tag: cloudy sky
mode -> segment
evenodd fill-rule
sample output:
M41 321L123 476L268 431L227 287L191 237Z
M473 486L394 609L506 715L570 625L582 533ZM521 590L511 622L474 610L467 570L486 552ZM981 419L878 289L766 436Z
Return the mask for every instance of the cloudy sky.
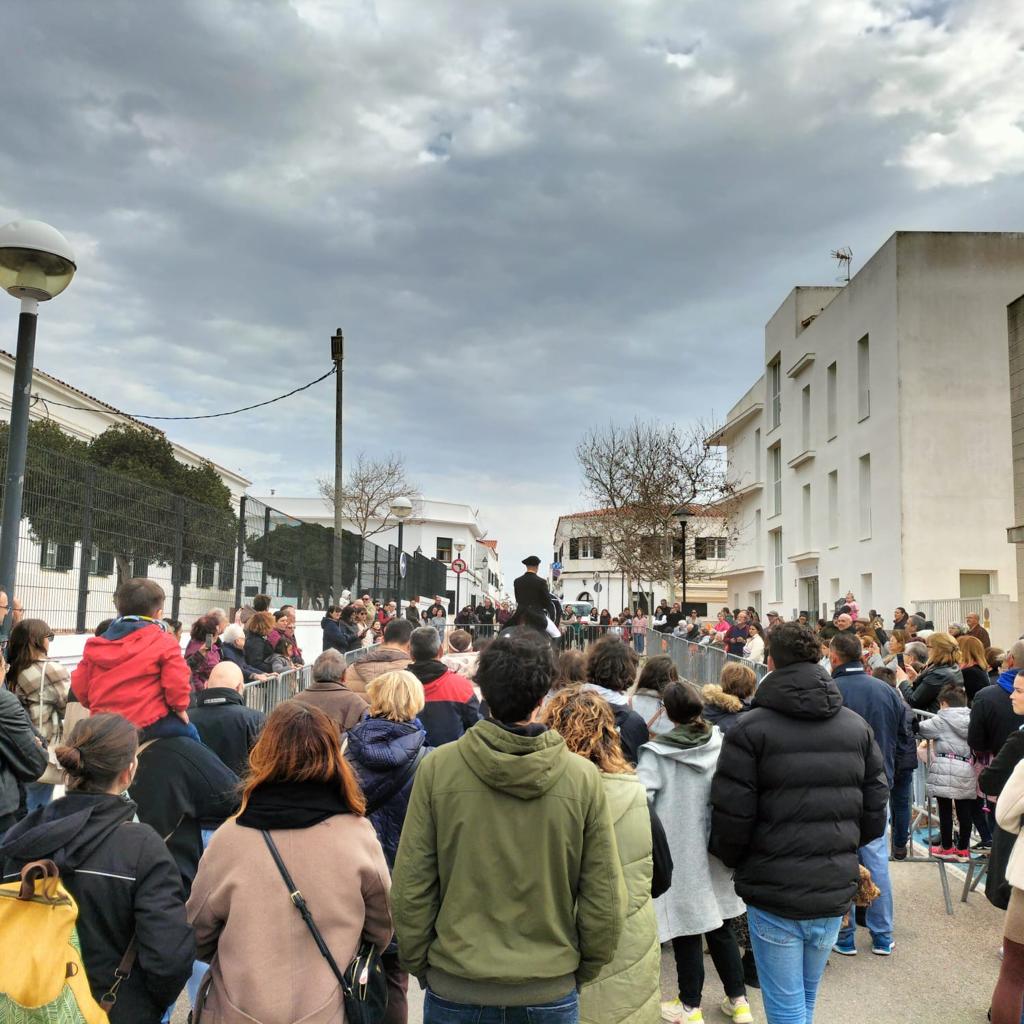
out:
M79 276L41 318L37 365L130 412L175 413L228 409L290 389L329 369L329 337L338 325L346 330L346 452L398 450L428 496L476 505L509 564L532 550L545 555L557 514L583 507L572 448L587 427L638 415L679 421L721 417L759 373L763 325L792 285L835 281L829 250L848 244L861 264L895 229L1024 229L1024 6L1014 0L505 0L168 0L162 3L8 0L0 17L5 37L0 155L0 221L37 216L64 230L79 253ZM333 460L333 387L328 383L263 413L170 429L170 436L249 476L255 493L310 494ZM14 345L17 305L9 301L0 327Z

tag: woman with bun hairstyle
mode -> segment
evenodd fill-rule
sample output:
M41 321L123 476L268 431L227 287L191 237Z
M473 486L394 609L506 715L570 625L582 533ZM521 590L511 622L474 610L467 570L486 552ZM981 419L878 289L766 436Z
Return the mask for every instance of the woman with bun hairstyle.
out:
M116 1024L158 1024L191 975L196 944L187 921L180 873L160 836L150 826L135 822L136 806L125 794L137 769L137 727L120 715L101 713L79 722L55 753L65 773L66 795L30 813L7 833L0 847L4 883L16 879L25 863L44 858L56 861L63 884L78 904L77 928L85 968L93 995L98 1001L115 980L115 971L134 938L137 954L131 973L121 984L109 1019Z

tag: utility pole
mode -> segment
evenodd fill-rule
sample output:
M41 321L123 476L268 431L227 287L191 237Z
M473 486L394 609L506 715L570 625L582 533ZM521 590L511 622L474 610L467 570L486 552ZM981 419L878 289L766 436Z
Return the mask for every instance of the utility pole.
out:
M344 342L342 329L338 328L331 339L331 356L336 368L335 452L333 566L332 578L333 586L333 604L340 605L343 588L343 564L342 560L344 519L343 504L343 377Z

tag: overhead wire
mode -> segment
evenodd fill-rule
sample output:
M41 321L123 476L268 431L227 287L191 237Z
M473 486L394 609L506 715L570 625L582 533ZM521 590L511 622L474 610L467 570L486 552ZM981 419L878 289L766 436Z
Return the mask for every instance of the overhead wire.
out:
M122 415L141 420L179 421L221 418L265 407L289 398L314 386L336 372L337 367L333 366L331 370L316 379L285 393L264 401L223 412L182 416L157 415L118 411ZM83 411L96 411L95 405L77 405L61 402L33 393L31 397L33 403L42 402L44 406L52 405L67 409Z

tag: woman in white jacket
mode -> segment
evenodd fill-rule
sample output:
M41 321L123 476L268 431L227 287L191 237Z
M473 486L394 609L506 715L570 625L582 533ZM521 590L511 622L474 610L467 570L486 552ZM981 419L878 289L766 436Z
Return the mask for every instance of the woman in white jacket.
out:
M1024 761L1020 761L1000 794L996 808L996 820L1001 828L1018 836L1006 867L1006 877L1012 888L1004 926L1003 955L999 978L992 997L991 1018L993 1024L1019 1024L1024 1004L1024 842L1021 837L1024 812Z
M755 623L750 623L748 629L749 639L744 646L743 655L747 660L759 664L763 663L764 659L765 644L761 627Z

